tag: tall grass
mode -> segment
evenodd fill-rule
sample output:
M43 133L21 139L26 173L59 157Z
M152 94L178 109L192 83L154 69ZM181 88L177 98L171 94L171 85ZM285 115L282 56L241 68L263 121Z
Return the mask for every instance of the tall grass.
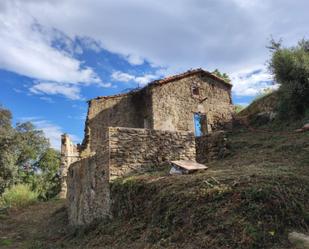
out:
M29 185L23 184L18 184L6 190L0 198L0 207L9 207L18 208L27 206L32 204L36 202L38 198L38 193L34 191L32 191Z

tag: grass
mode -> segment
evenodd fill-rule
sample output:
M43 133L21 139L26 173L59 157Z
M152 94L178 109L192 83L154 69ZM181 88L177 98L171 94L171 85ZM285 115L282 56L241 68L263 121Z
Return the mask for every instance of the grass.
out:
M203 173L190 175L168 176L167 168L155 173L151 172L139 175L133 175L113 181L111 188L113 199L113 213L114 219L92 227L65 243L68 248L95 248L99 245L103 248L214 248L289 248L289 243L287 237L289 231L294 230L305 232L309 230L309 133L298 134L291 131L280 132L236 130L228 134L229 148L230 152L228 156L221 160L208 163L209 169Z
M0 239L0 245L3 246L9 246L13 243L12 240L8 239Z
M0 199L0 207L3 208L9 207L14 208L19 208L28 206L34 203L38 200L38 193L34 191L31 190L30 186L23 184L18 184L6 190L3 194Z
M66 209L62 208L55 212L49 211L55 204L51 202L33 205L26 214L20 215L26 220L14 222L14 227L35 231L27 237L28 243L26 248L58 248L120 248L189 248L239 249L250 248L278 248L285 249L290 248L287 235L290 231L309 232L309 133L300 134L289 131L270 132L257 130L253 132L239 129L228 134L228 155L221 160L208 163L209 169L202 173L188 175L168 176L168 168L162 168L159 172L151 170L139 175L133 175L115 180L111 186L112 205L113 219L100 222L86 228L78 230L71 230L67 225ZM33 208L37 214L32 226L26 225L33 214ZM5 233L3 237L9 238Z

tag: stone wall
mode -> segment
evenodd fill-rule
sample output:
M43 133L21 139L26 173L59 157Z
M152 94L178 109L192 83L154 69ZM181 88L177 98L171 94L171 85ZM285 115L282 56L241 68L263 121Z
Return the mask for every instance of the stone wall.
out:
M216 160L223 158L229 153L229 151L227 147L227 138L226 133L222 131L218 131L211 134L205 135L200 137L196 137L196 161L200 163L205 164L208 162Z
M98 146L106 139L105 135L108 127L121 127L144 128L146 119L149 124L149 128L151 128L152 121L151 106L151 100L148 89L144 89L139 91L107 97L99 97L88 102L88 112L85 127L85 137L83 143L83 150L90 152L95 152Z
M75 226L88 224L97 219L100 219L106 216L110 216L110 208L111 202L109 184L110 180L138 171L138 172L167 163L172 160L195 160L195 141L194 134L190 132L180 132L162 131L147 129L124 128L116 127L110 127L105 137L107 137L97 149L96 153L90 157L84 158L72 164L69 169L67 179L68 188L67 201L68 212L70 224Z
M110 216L110 199L109 178L108 155L108 151L100 150L95 156L82 159L72 164L69 169L68 176L68 184L67 205L70 224L75 226L89 224L95 220Z
M232 119L233 108L231 98L231 86L214 80L204 75L192 75L192 76L181 79L176 82L172 82L154 87L152 91L152 100L154 129L163 130L181 130L194 132L194 121L193 117L194 113L203 113L207 115L208 129L210 131L217 129L220 124ZM197 96L193 95L192 90L193 85L199 87L199 95Z
M61 198L66 198L67 192L67 176L68 170L71 164L78 160L79 160L79 152L77 146L73 143L68 135L69 134L64 134L62 135L61 136L61 163L60 170L61 186L61 190L59 194L60 199Z
M199 113L206 114L208 123L208 131L216 130L220 125L232 119L233 108L231 98L231 85L212 78L201 72L166 83L154 82L142 89L128 93L104 97L100 97L93 99L88 102L89 106L85 127L85 136L82 146L84 155L88 155L95 152L97 147L106 139L105 135L108 127L118 127L145 128L158 130L183 131L189 131L194 132L194 113ZM192 90L193 86L198 87L199 91L199 95L194 95Z
M193 132L179 132L165 131L146 129L138 129L114 127L110 127L108 136L110 149L110 157L109 161L110 173L110 177L113 178L127 174L136 171L141 171L145 168L150 167L154 167L168 162L172 160L195 160L195 140Z

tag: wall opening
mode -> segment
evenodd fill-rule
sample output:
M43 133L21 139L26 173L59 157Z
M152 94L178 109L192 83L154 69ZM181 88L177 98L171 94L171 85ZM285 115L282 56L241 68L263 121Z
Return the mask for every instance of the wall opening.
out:
M194 113L194 122L195 132L195 136L198 137L208 134L207 117L207 115L203 113Z
M144 128L146 129L150 129L151 128L150 125L149 118L148 117L144 117Z
M200 95L200 91L199 86L195 85L193 85L192 88L192 95L195 97L199 97Z

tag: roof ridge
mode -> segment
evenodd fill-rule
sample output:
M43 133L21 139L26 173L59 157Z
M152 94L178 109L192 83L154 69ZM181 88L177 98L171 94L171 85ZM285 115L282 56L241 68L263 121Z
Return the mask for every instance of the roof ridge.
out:
M132 94L140 91L150 86L151 85L160 85L164 84L193 75L199 73L203 73L210 77L211 78L219 81L227 85L232 86L232 84L228 82L224 79L208 71L201 68L197 68L195 69L191 69L179 74L173 75L168 76L161 79L158 79L148 83L145 87L139 89L135 89L132 91L126 93L114 94L116 95L99 96L90 100L88 100L88 102L94 99L106 99L120 97Z

